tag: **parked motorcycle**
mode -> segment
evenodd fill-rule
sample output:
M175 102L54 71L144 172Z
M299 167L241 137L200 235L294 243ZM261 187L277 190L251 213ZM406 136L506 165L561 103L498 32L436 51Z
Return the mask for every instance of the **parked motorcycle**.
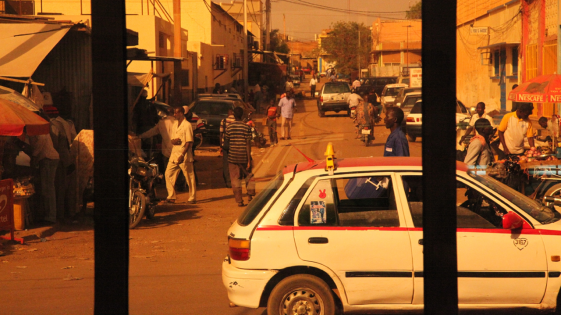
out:
M267 142L264 135L256 129L255 124L252 119L251 117L252 113L249 113L246 119L244 119L244 122L251 127L252 137L252 139L258 148L262 148L266 143Z
M158 165L151 160L147 162L141 157L133 157L129 162L129 214L130 212L129 228L135 228L139 223L144 215L149 219L153 219L155 214L155 208L159 201L167 199L167 192L163 175L159 173Z

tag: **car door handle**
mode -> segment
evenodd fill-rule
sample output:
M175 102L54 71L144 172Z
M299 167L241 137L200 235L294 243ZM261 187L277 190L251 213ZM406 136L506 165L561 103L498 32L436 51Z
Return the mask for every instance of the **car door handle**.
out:
M326 244L328 243L328 239L324 237L312 237L308 239L308 243L313 244Z
M423 239L419 239L418 242L419 245L424 245L423 242L424 244Z

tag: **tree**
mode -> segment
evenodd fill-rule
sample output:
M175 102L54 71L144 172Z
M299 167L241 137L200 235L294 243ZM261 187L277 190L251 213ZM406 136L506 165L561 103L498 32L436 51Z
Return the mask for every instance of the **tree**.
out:
M370 53L372 44L371 31L363 23L359 24L355 22L340 22L332 24L331 31L325 39L321 39L322 50L329 56L328 59L336 62L336 70L341 73L350 75L351 71L358 70L358 58L360 55L360 67L364 68L368 66L370 59ZM360 31L360 50L359 47L359 29Z
M275 29L271 31L270 36L270 41L271 51L273 51L281 53L288 54L290 50L287 44L281 37L279 33L279 29Z
M407 11L406 15L406 19L422 19L422 1L420 0L418 2L411 7L410 7L409 11Z

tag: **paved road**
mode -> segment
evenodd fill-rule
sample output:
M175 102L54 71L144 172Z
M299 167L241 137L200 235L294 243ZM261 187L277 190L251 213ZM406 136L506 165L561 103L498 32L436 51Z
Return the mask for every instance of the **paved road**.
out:
M197 167L200 183L198 193L198 203L194 205L187 204L188 193L179 194L177 205L159 207L155 220L142 222L137 229L130 231L130 314L266 314L265 309L229 308L226 293L221 281L221 263L227 252L227 229L242 211L234 202L231 190L225 187L221 173L221 160L215 152L208 151L199 153ZM58 225L54 227L38 227L17 233L26 239L26 245L10 245L5 242L0 249L4 254L0 259L0 280L3 284L2 314L93 314L93 233L91 216L84 216L72 224ZM306 161L299 151L313 159L323 159L327 143L332 141L337 158L382 155L384 143L389 133L382 124L375 127L376 139L372 147L365 147L363 142L356 140L351 118L329 112L325 118L318 117L315 99L298 100L298 111L295 116L292 140L281 141L279 146L259 150L254 147L253 154L256 164L255 174L258 180L264 180L272 176L286 165ZM412 155L421 156L421 139L409 145ZM266 183L261 181L258 188Z

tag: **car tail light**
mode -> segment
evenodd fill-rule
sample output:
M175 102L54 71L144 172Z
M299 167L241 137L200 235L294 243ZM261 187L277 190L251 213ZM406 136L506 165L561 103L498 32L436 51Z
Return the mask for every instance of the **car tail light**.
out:
M250 257L250 242L249 240L241 239L237 239L229 238L229 254L231 258L231 259L235 260L244 261L248 260Z
M420 118L417 118L416 121L419 122L420 122Z
M192 117L190 121L193 122L197 122L199 119L199 117Z
M363 127L363 130L369 130L369 127Z
M323 96L320 97L320 102L323 102Z
M412 117L407 117L406 122L415 122L415 119Z

